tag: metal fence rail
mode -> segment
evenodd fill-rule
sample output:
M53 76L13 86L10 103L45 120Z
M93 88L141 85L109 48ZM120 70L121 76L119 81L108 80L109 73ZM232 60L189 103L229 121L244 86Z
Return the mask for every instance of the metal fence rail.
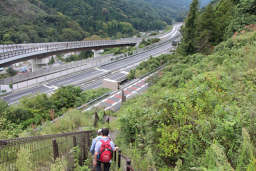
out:
M78 146L81 152L79 160L81 164L88 156L89 147L91 142L91 138L94 133L91 131L83 131L79 132L75 132L51 135L39 136L23 138L12 139L4 140L0 140L0 171L16 171L20 165L20 161L25 160L20 157L28 154L29 158L29 161L23 161L26 162L30 162L31 164L32 170L39 171L50 171L51 166L58 157L64 157L68 160L68 159L72 158L71 148ZM66 170L71 170L73 166L73 160L70 160Z

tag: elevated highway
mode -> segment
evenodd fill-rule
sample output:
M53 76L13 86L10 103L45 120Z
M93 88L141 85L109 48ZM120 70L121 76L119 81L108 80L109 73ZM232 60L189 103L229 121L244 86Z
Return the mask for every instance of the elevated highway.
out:
M20 44L8 45L1 45L0 48L0 67L5 67L15 63L31 59L35 59L42 58L58 54L59 53L86 50L94 50L114 47L129 46L133 46L137 44L138 40L139 39L122 39L118 40L103 40L87 41L65 42L43 43L28 44L24 44L18 45Z
M162 41L154 45L150 48L145 48L139 53L123 59L115 61L105 64L92 68L80 71L76 73L71 74L59 77L58 79L51 80L36 86L27 88L19 91L15 91L8 95L2 98L10 104L17 103L19 99L25 96L40 93L46 93L50 94L60 87L70 85L79 86L84 90L96 88L100 87L104 78L115 79L113 80L118 80L122 79L128 75L124 73L127 73L136 66L143 61L147 60L151 56L160 56L158 55L169 53L171 49L173 49L172 45L172 41L176 40L180 38L180 34L179 29L180 31L181 24L177 24L179 25L175 25L171 33L164 37Z

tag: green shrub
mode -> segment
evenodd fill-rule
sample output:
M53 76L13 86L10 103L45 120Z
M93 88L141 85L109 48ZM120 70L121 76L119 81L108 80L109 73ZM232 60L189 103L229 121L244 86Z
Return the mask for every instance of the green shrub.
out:
M127 151L136 151L129 154L137 160L143 158L148 161L152 160L147 155L149 150L153 152L153 162L157 170L173 169L188 170L255 170L256 166L255 163L256 153L254 148L256 143L255 132L256 128L255 123L256 98L255 94L256 86L255 63L256 61L254 56L256 48L254 37L255 32L248 32L231 39L219 45L213 54L209 55L194 54L189 56L171 55L166 58L168 65L153 86L149 88L147 92L141 96L127 102L118 113L120 125L120 131L119 141L130 147ZM153 68L160 63L158 57L158 61L151 59L136 68L135 72L141 71L145 72L145 68ZM140 170L146 170L149 168L145 167Z

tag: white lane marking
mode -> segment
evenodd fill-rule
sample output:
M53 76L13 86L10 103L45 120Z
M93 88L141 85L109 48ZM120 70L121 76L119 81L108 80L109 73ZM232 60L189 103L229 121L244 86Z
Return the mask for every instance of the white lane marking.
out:
M117 81L112 79L106 78L103 80L115 83L119 81Z
M140 62L133 64L122 69L122 70L126 70L136 66L139 65L139 64L141 61Z
M49 86L46 84L42 85L49 89L51 90L53 90L46 94L49 96L53 95L55 92L59 87L55 86L56 85Z
M56 90L60 87L54 86L56 85L49 86L46 84L42 85L49 89Z
M52 87L45 84L42 86L44 86L49 89L52 89Z
M57 90L59 87L53 85L52 88L55 90Z
M183 24L179 24L175 26L174 27L171 32L168 33L158 38L162 39L170 36L170 38L173 38L175 34L176 35L178 31L178 28Z
M120 72L123 74L128 75L129 73L130 72L122 71Z
M109 72L109 70L101 69L97 67L95 69L99 71L105 72Z

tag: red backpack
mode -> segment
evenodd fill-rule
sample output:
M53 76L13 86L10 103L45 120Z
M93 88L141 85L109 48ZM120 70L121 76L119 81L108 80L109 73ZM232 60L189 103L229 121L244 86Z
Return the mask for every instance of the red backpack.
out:
M101 145L100 152L100 156L99 160L104 163L109 163L112 158L112 152L113 152L112 148L110 144L111 140L109 140L105 142L104 140L100 140L102 144Z

